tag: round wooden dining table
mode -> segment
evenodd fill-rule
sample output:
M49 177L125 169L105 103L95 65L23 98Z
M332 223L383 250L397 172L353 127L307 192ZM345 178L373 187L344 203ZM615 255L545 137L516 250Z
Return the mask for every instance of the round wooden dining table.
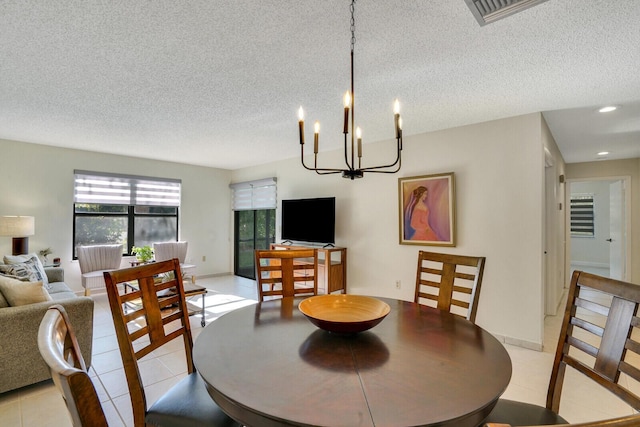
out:
M204 328L195 342L193 357L197 369L205 381L211 396L228 415L247 426L256 427L283 426L478 426L489 413L509 383L512 370L510 357L499 341L483 329L461 317L411 302L379 298L389 304L391 311L381 323L367 331L350 335L335 334L317 328L298 309L299 298L283 298L241 308L227 313Z

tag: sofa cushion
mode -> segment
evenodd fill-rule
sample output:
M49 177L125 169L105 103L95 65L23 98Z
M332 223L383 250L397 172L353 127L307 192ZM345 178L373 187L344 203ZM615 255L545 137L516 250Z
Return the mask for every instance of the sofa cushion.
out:
M0 308L10 307L7 301L4 297L4 296L0 290Z
M11 275L25 281L42 281L44 286L48 288L48 279L43 266L40 260L36 254L30 254L26 255L11 256L5 255L4 260L5 265L0 267L0 271L6 274Z
M72 292L71 290L66 283L62 282L52 282L51 284L50 282L50 287L48 290L49 294L52 295L57 293L66 292Z
M52 299L52 300L56 301L73 298L78 297L65 283L61 282L54 282L50 284L50 288L48 291Z
M3 276L0 276L0 291L9 304L9 305L13 307L49 301L53 300L44 287L42 281L30 282L25 282L7 277Z

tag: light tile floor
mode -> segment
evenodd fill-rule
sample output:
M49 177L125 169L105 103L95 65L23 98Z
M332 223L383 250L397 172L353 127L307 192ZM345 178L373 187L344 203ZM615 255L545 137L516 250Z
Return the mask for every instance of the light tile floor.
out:
M95 294L95 303L93 362L90 371L111 427L133 425L129 397L106 294ZM513 363L513 373L511 383L502 397L544 405L551 368L562 316L549 316L545 321L545 340L544 351L539 352L505 344ZM51 381L0 395L0 426L33 427L59 427L71 425L62 399ZM577 422L629 414L633 413L632 409L601 388L578 376L568 374L568 382L565 386L560 413L571 422ZM140 364L148 402L152 402L187 373L182 346L170 344L146 357ZM215 278L199 279L198 283L206 286L209 290L206 299L206 321L210 321L231 310L257 301L255 282L233 276L224 276ZM192 321L192 330L195 341L201 329L199 316L193 316Z

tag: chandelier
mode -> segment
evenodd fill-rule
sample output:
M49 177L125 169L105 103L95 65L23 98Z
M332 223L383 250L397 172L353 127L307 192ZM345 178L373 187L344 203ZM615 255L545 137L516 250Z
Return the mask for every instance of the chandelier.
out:
M362 167L362 133L360 127L355 127L354 64L355 26L354 14L355 10L355 0L352 0L350 8L351 16L351 86L344 96L344 124L343 128L344 140L344 157L346 168L318 168L318 156L319 134L320 127L319 122L315 121L314 130L314 162L313 167L307 166L304 161L304 112L301 106L298 111L299 123L299 132L301 152L301 162L304 168L314 171L320 175L341 173L343 178L348 178L352 180L363 177L365 172L376 173L395 173L399 171L401 166L402 134L402 119L399 112L399 102L396 98L394 105L394 117L396 145L397 145L395 161L385 165Z

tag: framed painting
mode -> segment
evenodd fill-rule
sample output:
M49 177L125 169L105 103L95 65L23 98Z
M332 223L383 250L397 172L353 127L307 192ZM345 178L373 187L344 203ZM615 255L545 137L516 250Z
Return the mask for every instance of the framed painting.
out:
M455 220L455 187L454 172L441 174L399 178L399 244L406 244L438 246L455 246L456 239Z

